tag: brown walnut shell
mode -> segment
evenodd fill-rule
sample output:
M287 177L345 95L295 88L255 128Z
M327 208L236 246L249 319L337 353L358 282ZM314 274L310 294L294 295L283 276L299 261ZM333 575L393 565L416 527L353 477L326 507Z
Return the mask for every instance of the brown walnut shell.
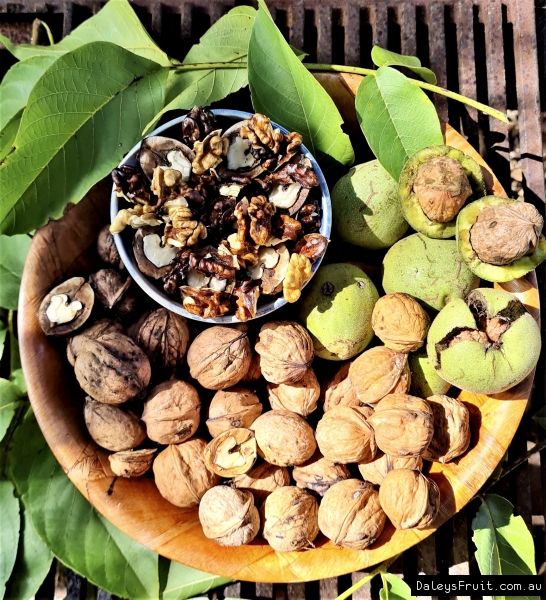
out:
M142 444L146 438L146 432L143 422L133 413L124 411L117 407L87 399L84 409L84 419L91 438L100 446L108 450L115 452L130 450Z
M325 536L332 540L333 544L355 550L362 550L373 544L383 531L387 517L379 502L379 494L370 483L365 482L355 479L348 479L335 484L326 492L319 508L318 519L320 529Z
M295 383L287 384L288 383L279 384L269 383L267 386L271 407L275 410L288 410L305 417L316 409L318 400L320 395L320 386L313 370L310 366L306 371L302 379Z
M255 502L261 504L269 494L279 487L288 486L290 483L290 475L286 468L264 462L261 465L254 467L247 473L239 475L231 481L236 488L251 492L255 498Z
M205 464L209 470L214 472L222 477L228 478L248 472L256 461L257 455L257 451L256 442L254 434L251 430L244 428L233 428L221 433L208 443L204 451Z
M330 487L340 481L350 478L350 474L347 468L341 464L336 464L325 458L317 451L312 458L301 465L294 468L292 474L298 488L308 488L322 496L323 496Z
M355 407L362 406L355 393L349 377L349 371L352 361L341 366L332 377L324 382L321 388L321 394L324 404L324 413L333 407L338 405L347 406L353 406Z
M123 327L119 322L115 322L105 318L96 322L91 326L86 329L79 334L68 340L67 345L67 358L70 364L74 366L77 355L84 346L87 339L96 339L107 333L124 333Z
M128 478L141 476L147 472L152 466L153 459L157 449L144 449L133 451L134 450L117 452L109 456L110 467L115 475Z
M187 508L198 505L205 492L218 484L221 480L217 475L206 468L203 454L207 442L199 438L194 438L181 444L170 445L157 456L153 464L153 469L156 485L161 495L172 504L183 508Z
M261 377L260 358L259 354L253 352L251 362L249 368L247 372L241 381L248 383L256 381Z
M257 395L244 387L238 386L218 391L214 396L209 406L206 424L210 434L214 437L229 429L236 428L247 428L261 415L263 407Z
M373 461L366 463L359 463L358 468L364 480L375 485L381 485L384 478L391 470L398 469L411 469L422 470L423 462L422 458L419 456L395 457L379 452L376 456Z
M116 268L120 269L124 268L119 253L115 244L114 238L110 231L110 225L106 224L100 231L97 241L97 252L100 258L103 262L107 263Z

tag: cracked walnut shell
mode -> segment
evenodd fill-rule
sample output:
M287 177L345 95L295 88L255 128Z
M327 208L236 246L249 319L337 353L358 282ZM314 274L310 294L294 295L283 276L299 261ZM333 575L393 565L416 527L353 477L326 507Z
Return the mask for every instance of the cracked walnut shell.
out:
M206 424L210 434L214 437L229 429L236 428L247 428L261 415L263 407L257 395L245 388L240 386L234 386L234 387L218 391L214 396L209 406Z
M115 406L101 403L87 397L84 409L84 419L91 438L101 447L114 452L130 450L142 444L146 438L146 431L143 423L134 413L125 411Z
M251 469L247 473L239 475L231 481L236 488L251 492L254 497L256 502L261 504L267 497L272 492L280 487L287 486L290 484L290 475L286 468L264 462L260 465Z
M306 371L302 379L295 383L288 384L288 383L279 384L269 383L267 386L271 408L290 411L305 417L315 410L317 406L317 402L320 395L320 386L313 370L310 366Z
M205 464L209 470L214 472L220 476L227 478L246 473L252 467L256 460L257 454L256 442L254 434L251 430L243 428L234 428L223 432L208 443L204 451Z
M121 477L138 477L143 475L151 468L154 456L158 449L143 449L134 451L133 450L117 452L109 456L110 467L114 474Z
M391 470L398 469L412 469L421 470L423 465L423 459L419 456L395 457L379 452L376 456L373 461L366 463L359 463L358 468L364 480L375 485L381 485L384 478Z
M426 399L433 413L434 435L423 456L425 460L437 461L444 464L463 454L467 449L470 443L471 436L469 420L469 411L462 402L444 395L433 395Z
M308 488L309 489L323 496L330 487L340 481L350 478L350 474L347 468L341 464L336 464L325 458L317 451L311 459L299 466L294 468L292 474L298 488Z

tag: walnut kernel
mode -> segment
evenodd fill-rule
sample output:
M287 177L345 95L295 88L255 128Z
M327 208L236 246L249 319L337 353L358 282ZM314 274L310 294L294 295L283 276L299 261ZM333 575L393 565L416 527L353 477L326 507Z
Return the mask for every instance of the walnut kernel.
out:
M223 477L233 477L248 472L251 468L256 460L257 454L256 442L254 434L251 430L243 428L233 428L223 432L218 435L211 441L207 445L204 452L205 463L208 469Z

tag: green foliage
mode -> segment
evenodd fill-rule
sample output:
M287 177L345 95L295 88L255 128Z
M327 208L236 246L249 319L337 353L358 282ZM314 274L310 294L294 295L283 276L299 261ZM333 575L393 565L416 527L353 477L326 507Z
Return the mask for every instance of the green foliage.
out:
M30 237L26 235L18 235L11 238L4 236L0 236L0 307L13 310L17 309L19 291L23 269L26 258L31 241Z
M20 525L19 507L19 503L17 499L14 495L14 485L9 481L0 481L0 497L1 517L0 540L0 598L4 597L6 583L14 567L18 545Z
M0 321L0 359L2 358L5 345L5 342L8 331L8 329L6 325L3 321Z
M410 69L417 74L422 77L423 80L431 84L436 84L436 75L429 69L421 66L421 62L417 57L402 55L382 48L378 46L373 46L371 54L372 60L377 67L388 66L401 66Z
M332 99L294 54L273 21L263 0L259 0L259 7L252 30L248 53L248 76L254 110L264 114L290 131L297 131L302 134L303 142L318 160L323 168L350 166L354 160L354 154L349 138L341 129L343 121Z
M22 396L24 395L19 387L14 383L6 379L0 378L0 441L3 439L15 414L17 409L20 405Z
M443 143L443 139L439 120L434 106L423 91L413 84L404 75L388 66L378 68L376 76L368 76L363 79L358 89L355 101L358 121L370 147L382 165L394 179L398 180L402 168L409 157L422 148Z
M546 428L546 407L543 407L542 409L533 416L533 419L543 427Z
M171 560L169 567L168 576L165 588L162 595L163 600L185 600L189 598L193 598L196 594L202 594L207 592L211 589L231 582L232 580L212 575L196 570L192 569Z
M380 591L380 600L408 600L416 598L411 595L410 587L401 579L395 575L387 572L381 574L383 585L382 589Z
M9 121L3 130L0 130L0 163L12 149L19 127L23 110L21 110Z

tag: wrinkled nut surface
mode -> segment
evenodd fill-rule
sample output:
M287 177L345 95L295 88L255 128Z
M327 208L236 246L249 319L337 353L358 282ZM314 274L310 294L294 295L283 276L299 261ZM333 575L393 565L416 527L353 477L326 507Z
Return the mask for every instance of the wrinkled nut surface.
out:
M132 450L118 452L109 456L110 467L115 475L128 478L133 477L138 477L144 474L151 468L154 456L158 449L143 449L134 451Z
M444 395L433 395L426 399L433 413L434 435L423 456L425 460L437 461L441 463L446 463L463 454L467 449L470 443L471 437L469 418L469 411L462 402Z
M335 484L326 492L319 508L318 519L320 531L336 545L356 550L362 550L374 543L384 529L387 517L380 504L379 494L370 483L365 482L355 479L348 479Z
M312 456L317 448L313 430L300 416L292 412L284 410L272 410L261 415L250 427L254 432L258 446L258 453L269 463L280 466L290 466L302 464Z
M306 371L302 379L295 383L287 384L288 383L279 384L269 383L267 386L270 402L272 409L286 410L294 412L305 417L317 408L317 404L320 394L320 386L313 370L310 366Z
M257 503L261 504L270 493L280 487L287 486L290 484L290 476L288 470L284 467L282 467L265 463L253 468L247 473L239 475L232 480L233 485L237 488L252 493Z
M281 552L294 551L309 546L319 533L318 520L318 504L315 498L305 491L293 486L279 487L267 497L261 509L263 517L263 536L274 550Z
M52 289L45 297L41 303L38 313L38 319L41 327L46 335L59 336L66 335L81 327L90 316L94 303L95 295L90 285L82 277L73 277Z
M109 225L105 225L100 231L97 241L97 252L100 258L103 262L107 263L116 268L124 268L112 234L109 229Z
M358 468L364 480L376 485L381 485L384 478L391 470L398 469L404 469L421 470L424 462L420 456L394 457L380 452L370 463L359 463Z
M201 404L198 393L194 387L186 382L172 379L158 385L152 390L148 399L145 403L142 418L146 425L147 434L150 439L161 444L178 444L187 440L195 433L199 425Z
M360 408L344 406L335 406L326 412L317 425L316 434L317 443L321 453L329 460L335 463L346 464L356 462L368 462L374 459L377 449L373 430L368 421L369 411Z
M208 538L223 546L239 546L251 542L256 536L259 530L260 522L259 514L254 504L254 500L251 493L225 486L216 486L205 493L199 506L199 517L203 530L204 535Z
M220 483L220 477L206 468L203 454L207 442L199 438L194 438L181 444L170 445L157 456L153 464L153 470L156 485L161 495L172 504L183 508L187 508L198 505L205 492Z
M233 477L248 472L256 461L257 453L257 448L254 434L251 430L243 428L233 428L221 433L208 443L204 452L205 463L208 469L223 477Z
M373 427L378 448L390 456L418 456L422 454L430 443L434 432L433 419L433 414L429 404L425 400L406 394L390 394L381 400L375 407L374 413L368 420L369 424Z
M89 339L96 339L107 333L124 333L122 325L109 319L101 319L74 337L69 339L67 343L67 358L72 367L74 366L76 358L85 345L85 342Z
M246 375L250 366L252 355L247 333L234 328L215 326L207 329L197 336L188 350L187 359L191 376L199 381L202 386L208 389L219 390L234 386Z
M301 465L294 468L292 474L298 488L308 488L322 496L323 496L330 487L340 481L350 478L350 474L347 468L341 464L336 464L325 458L317 451L312 458Z
M301 291L304 285L311 276L312 272L312 266L311 262L307 256L294 253L290 256L290 261L288 267L283 283L283 295L285 300L290 303L296 302L301 297Z
M430 527L438 512L440 505L440 492L436 483L418 471L405 469L397 469L389 472L384 478L379 490L379 499L381 506L391 521L397 529L408 529L412 528L423 529Z
M302 379L307 370L311 366L314 354L313 343L308 331L297 323L289 321L272 321L262 326L255 349L260 356L260 368L265 379L271 383L294 383Z
M326 380L321 388L321 392L324 403L324 412L327 412L331 408L338 405L349 406L353 406L357 407L361 405L355 393L349 377L349 370L352 362L345 364L337 370L332 378Z
M79 384L87 394L98 401L110 404L119 404L137 397L145 392L151 377L151 368L149 360L142 350L128 337L120 333L106 333L94 339L87 338L77 356L74 364L75 374Z
M261 415L263 407L257 395L245 388L240 386L234 386L234 387L218 391L214 396L209 406L206 424L210 434L214 437L229 429L236 428L247 428Z
M251 362L249 368L247 372L241 381L250 383L256 381L261 377L260 358L259 354L253 352Z
M142 444L146 438L146 431L143 423L134 413L124 411L118 407L94 401L88 398L84 408L84 420L92 439L100 446L108 450L115 452L130 450Z
M131 286L133 281L130 277L123 276L117 271L113 269L102 269L97 272L89 276L89 283L93 289L97 300L103 307L109 310L115 307L123 298Z
M355 394L359 401L366 404L375 404L388 394L395 393L406 393L409 389L411 382L411 374L409 370L407 354L398 352L384 346L378 346L364 352L352 363L349 369L349 378Z
M430 318L421 306L412 296L402 293L393 293L379 298L373 309L371 325L375 333L387 347L399 352L413 352L424 345L430 324Z

